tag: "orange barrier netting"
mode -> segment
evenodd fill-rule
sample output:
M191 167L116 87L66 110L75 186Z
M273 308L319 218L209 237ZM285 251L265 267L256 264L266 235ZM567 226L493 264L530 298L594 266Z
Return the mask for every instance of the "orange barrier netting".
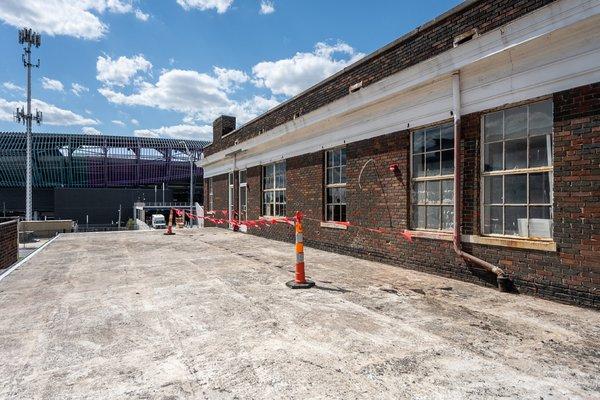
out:
M218 225L222 225L227 224L237 228L244 226L248 228L256 228L258 229L279 223L285 223L293 226L297 220L296 217L275 217L268 219L248 220L242 221L238 219L215 218L216 215L221 214L227 217L229 210L216 210L206 211L212 216L197 216L183 210L173 209L178 216L186 215L188 218L197 220L202 219ZM376 228L367 227L351 223L352 222L331 221L330 223L348 228L363 230L382 234L395 235L397 234L409 242L413 243L411 232L407 230L399 232L393 228L384 228L380 227ZM321 223L323 221L303 216L303 219ZM238 215L237 211L232 211L232 214Z

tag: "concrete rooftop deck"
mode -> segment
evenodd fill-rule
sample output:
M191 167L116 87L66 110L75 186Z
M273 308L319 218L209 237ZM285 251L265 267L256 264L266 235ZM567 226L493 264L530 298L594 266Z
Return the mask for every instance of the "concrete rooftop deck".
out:
M460 398L585 399L600 398L600 313L519 295L500 294L492 289L306 248L307 270L319 287L304 291L291 291L283 283L292 278L293 246L211 227L200 231L180 231L169 238L158 232L75 234L61 236L0 283L0 399L234 399L294 398L387 399L456 399Z

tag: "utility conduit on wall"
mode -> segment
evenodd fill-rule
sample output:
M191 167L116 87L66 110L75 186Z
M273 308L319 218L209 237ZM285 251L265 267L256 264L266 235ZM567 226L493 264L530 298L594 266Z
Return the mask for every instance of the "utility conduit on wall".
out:
M508 291L508 278L502 269L471 254L467 253L461 249L461 104L460 81L460 71L455 71L452 75L453 111L454 123L454 220L453 243L454 251L466 261L478 265L495 274L497 278L498 287L500 291Z

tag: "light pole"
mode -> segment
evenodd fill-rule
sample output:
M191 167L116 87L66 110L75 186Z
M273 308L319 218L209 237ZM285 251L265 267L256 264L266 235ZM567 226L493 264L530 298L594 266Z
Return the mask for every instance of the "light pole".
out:
M190 163L190 215L193 215L193 162L193 156L189 149L185 141L180 141L185 147ZM190 220L190 226L193 226L193 221L191 217Z
M31 49L32 45L38 48L41 44L41 35L29 29L24 28L19 31L19 43L25 45L22 57L23 63L27 71L27 107L26 112L22 109L17 108L15 115L15 120L20 123L23 122L26 126L26 221L32 220L32 152L32 122L34 119L38 125L42 120L42 113L36 110L35 117L31 112L31 67L39 68L40 64L39 58L37 64L31 64Z

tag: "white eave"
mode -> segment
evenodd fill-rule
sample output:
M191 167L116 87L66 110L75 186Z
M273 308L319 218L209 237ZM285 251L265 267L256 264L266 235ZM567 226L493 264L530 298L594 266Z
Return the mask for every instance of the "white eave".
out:
M253 138L203 158L196 164L204 168L204 177L210 177L230 172L235 164L227 154L243 151L236 159L235 168L242 169L335 146L366 139L451 118L450 73L461 69L463 104L462 114L467 114L599 81L600 75L600 0L559 0L448 51L406 69Z

